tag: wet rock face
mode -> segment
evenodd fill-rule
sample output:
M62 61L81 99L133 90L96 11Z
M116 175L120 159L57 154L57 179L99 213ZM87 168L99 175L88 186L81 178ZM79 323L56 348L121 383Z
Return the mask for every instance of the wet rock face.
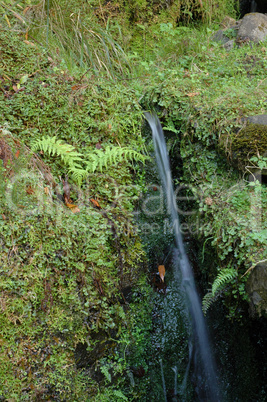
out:
M251 316L263 315L267 316L267 262L262 262L255 267L251 273L249 278L247 282L247 291L249 295L250 299L250 312Z
M239 9L242 17L246 14L252 12L267 13L267 4L266 0L239 0Z

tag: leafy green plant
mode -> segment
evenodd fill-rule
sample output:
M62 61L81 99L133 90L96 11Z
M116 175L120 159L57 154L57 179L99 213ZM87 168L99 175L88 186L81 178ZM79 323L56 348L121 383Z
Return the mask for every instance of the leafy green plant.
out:
M212 304L216 299L218 297L219 293L222 293L225 287L233 280L237 278L237 273L236 269L232 268L226 268L221 270L213 282L211 291L207 293L204 297L202 301L202 307L205 314Z
M250 158L250 161L254 163L254 165L260 169L267 169L267 157L263 156L254 156Z
M124 161L128 162L132 160L139 161L144 163L147 158L148 157L130 148L124 147L113 147L107 146L105 150L96 149L84 156L80 153L77 152L73 146L65 143L55 137L47 137L42 139L36 140L32 143L32 150L35 151L39 150L52 156L56 155L60 157L64 163L68 168L68 172L72 174L74 180L80 184L81 184L83 179L91 172L92 173L98 169L102 173L103 168L107 168L112 165L117 164ZM85 170L82 166L82 163L86 165Z
M83 161L82 154L77 152L73 146L65 143L61 140L55 136L53 137L48 137L41 139L35 140L32 144L32 150L34 151L41 150L42 152L52 156L59 156L68 169L68 172L72 174L73 178L80 184L87 174L86 170L82 168L81 162Z

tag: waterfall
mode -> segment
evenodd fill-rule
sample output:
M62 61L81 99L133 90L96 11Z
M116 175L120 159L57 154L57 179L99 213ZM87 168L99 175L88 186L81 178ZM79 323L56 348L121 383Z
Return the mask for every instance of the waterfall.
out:
M196 362L201 367L196 367L196 392L198 392L197 388L201 387L198 380L201 372L201 381L204 376L205 384L205 395L204 399L210 402L219 402L220 400L215 368L205 322L201 307L201 303L196 288L193 273L185 248L180 228L180 224L176 201L172 183L172 178L168 154L165 140L162 128L158 118L155 114L145 113L145 117L149 124L152 132L157 164L166 197L168 212L172 220L174 231L176 245L178 252L178 257L177 262L174 267L174 275L176 278L181 277L185 293L185 304L188 310L188 315L190 319L193 333L194 350Z

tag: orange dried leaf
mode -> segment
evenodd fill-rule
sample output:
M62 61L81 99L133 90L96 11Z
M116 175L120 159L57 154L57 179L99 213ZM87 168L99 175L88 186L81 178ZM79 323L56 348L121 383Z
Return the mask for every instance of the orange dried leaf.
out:
M185 94L189 97L193 97L199 95L199 92L193 92L191 93L190 93Z
M32 7L28 6L23 10L23 11L24 16L27 12L27 11Z
M71 210L73 213L80 212L80 210L77 205L68 203L66 203L66 206L71 209Z
M159 265L158 268L159 274L162 281L163 283L164 281L165 273L165 269L164 265Z
M101 207L99 203L97 203L99 202L94 199L90 199L91 203L96 207L101 209Z
M20 152L20 150L17 150L17 152L15 154L16 159L18 159Z
M77 213L81 211L80 210L77 205L76 207L71 209L71 210L73 213Z
M27 40L24 40L24 44L25 43L33 47L35 47L35 44L34 43Z
M48 187L44 187L44 191L46 195L49 195L49 191Z
M81 88L81 85L74 85L71 87L72 91L73 91L77 90Z

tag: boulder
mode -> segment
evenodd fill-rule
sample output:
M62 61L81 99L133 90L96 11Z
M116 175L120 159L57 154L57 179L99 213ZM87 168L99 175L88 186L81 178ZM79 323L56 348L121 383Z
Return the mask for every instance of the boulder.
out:
M263 115L259 115L249 116L241 120L242 128L234 135L232 139L231 151L232 160L237 163L239 168L244 171L245 166L249 164L250 166L249 158L255 155L259 155L264 156L267 154L267 115L265 114Z
M246 289L250 299L250 308L249 308L251 316L263 315L267 315L267 261L259 263L251 272L246 285Z
M267 15L259 13L251 13L244 16L239 27L237 35L237 41L248 40L252 41L256 43L260 42L265 40L267 36Z
M247 119L250 123L262 125L266 125L267 127L267 114L262 114L264 115L260 115L248 116Z

